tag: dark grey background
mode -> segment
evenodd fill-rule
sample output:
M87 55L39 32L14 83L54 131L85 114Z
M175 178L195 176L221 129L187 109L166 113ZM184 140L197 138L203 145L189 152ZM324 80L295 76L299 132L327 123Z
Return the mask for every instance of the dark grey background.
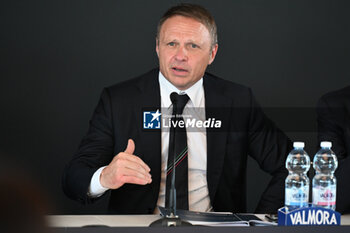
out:
M90 0L47 0L25 1L13 0L0 3L0 141L1 163L14 163L37 179L54 204L52 214L103 213L106 202L101 202L91 206L82 206L66 198L62 192L60 182L62 170L76 149L88 126L88 122L101 92L102 88L143 73L156 66L158 62L155 51L155 34L158 20L167 8L180 1ZM331 0L246 0L212 1L192 1L201 4L210 10L217 22L219 37L219 49L215 62L209 67L209 71L219 76L251 87L262 106L276 109L295 108L313 109L321 94L349 85L350 33L349 1ZM248 211L253 211L269 177L261 172L255 162L249 160ZM310 156L316 152L316 134L313 126L306 131L282 127L293 140L304 140ZM299 111L292 112L282 119L271 116L276 122L285 121L303 125L314 124L314 115L307 116L310 122L304 122Z

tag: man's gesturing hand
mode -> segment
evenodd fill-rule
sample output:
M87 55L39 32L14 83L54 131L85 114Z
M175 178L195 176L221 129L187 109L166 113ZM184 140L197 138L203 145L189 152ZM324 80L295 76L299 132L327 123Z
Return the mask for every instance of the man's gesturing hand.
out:
M125 151L120 153L115 156L109 165L102 170L100 178L100 182L103 187L111 189L117 189L126 183L129 183L143 185L151 183L152 181L150 173L150 168L138 157L133 154L135 149L135 145L133 140L129 138L127 147Z

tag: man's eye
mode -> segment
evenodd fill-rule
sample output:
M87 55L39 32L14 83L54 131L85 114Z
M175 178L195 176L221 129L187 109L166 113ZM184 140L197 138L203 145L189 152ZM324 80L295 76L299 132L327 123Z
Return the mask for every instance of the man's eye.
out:
M173 42L169 42L168 45L171 46L175 46L175 43Z
M199 47L195 44L191 44L191 48L197 48Z

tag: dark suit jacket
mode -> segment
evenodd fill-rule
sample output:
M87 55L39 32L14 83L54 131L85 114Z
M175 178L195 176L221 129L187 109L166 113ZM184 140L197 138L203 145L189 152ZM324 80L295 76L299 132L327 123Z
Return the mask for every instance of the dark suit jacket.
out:
M259 203L257 212L274 212L283 205L284 195L284 181L288 171L284 167L286 156L291 148L290 140L267 119L255 100L250 89L216 77L206 73L203 82L205 95L206 117L219 119L223 121L221 130L207 130L207 176L208 186L211 203L215 211L246 212L246 167L248 154L256 160L262 169L273 176ZM143 130L143 110L147 108L160 109L161 104L158 77L159 70L155 69L146 74L131 80L115 85L104 90L91 120L89 131L82 141L78 151L66 168L63 179L63 187L66 194L73 199L86 203L93 201L86 195L92 175L99 167L108 165L114 156L125 149L129 138L134 139L136 147L135 152L151 169L152 183L145 186L126 184L117 190L111 190L109 208L111 213L126 214L136 213L141 214L153 213L158 199L161 173L161 135L160 130Z
M349 86L342 89L328 93L320 98L317 108L318 120L318 141L332 141L332 149L338 158L338 168L335 173L337 180L337 189L336 210L342 213L350 213L350 183L349 179L350 175L350 105L350 86Z

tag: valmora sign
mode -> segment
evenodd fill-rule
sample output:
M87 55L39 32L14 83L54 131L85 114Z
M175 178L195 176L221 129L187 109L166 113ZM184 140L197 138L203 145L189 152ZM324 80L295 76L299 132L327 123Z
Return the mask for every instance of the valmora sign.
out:
M340 225L341 217L340 213L337 212L330 209L315 207L306 207L294 210L290 212L286 211L285 207L278 210L278 225L282 226L305 225Z

